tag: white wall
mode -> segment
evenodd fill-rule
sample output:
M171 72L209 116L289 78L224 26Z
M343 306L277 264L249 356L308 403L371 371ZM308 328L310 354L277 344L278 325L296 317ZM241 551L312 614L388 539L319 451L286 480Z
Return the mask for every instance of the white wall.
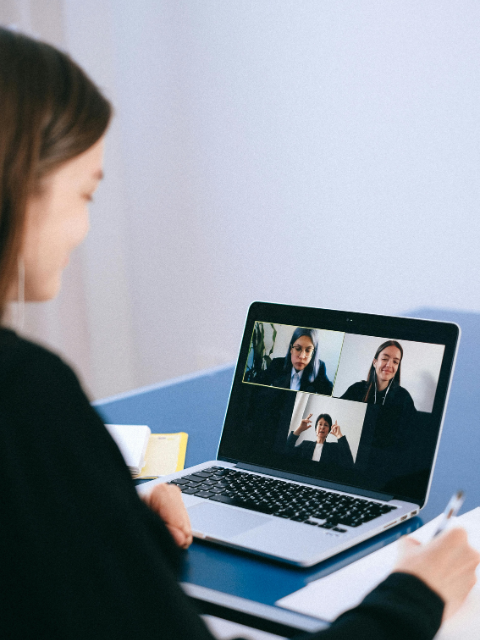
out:
M235 359L248 303L255 299L391 314L422 306L480 310L480 297L475 274L479 271L480 135L480 3L476 0L392 0L347 0L338 3L313 0L201 0L64 0L66 46L115 99L117 115L103 189L94 208L95 220L85 257L87 263L88 335L96 341L89 361L91 386L96 397Z
M247 305L257 299L388 313L423 305L480 309L477 282L470 276L480 258L475 237L480 199L479 114L480 5L476 2L411 2L355 1L339 3L263 0L143 1L117 0L112 6L115 23L118 111L122 123L131 213L134 318L143 382L235 358ZM174 366L165 365L164 349L173 327L193 348L184 349Z

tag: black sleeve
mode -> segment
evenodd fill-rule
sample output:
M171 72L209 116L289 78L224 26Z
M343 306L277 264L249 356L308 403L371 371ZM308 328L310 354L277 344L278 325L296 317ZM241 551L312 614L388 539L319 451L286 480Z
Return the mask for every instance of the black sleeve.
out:
M353 458L349 444L346 436L343 436L337 440L336 448L338 446L338 461L343 467L348 469L353 468L354 463Z
M326 370L326 366L324 362L320 360L319 363L319 371L314 381L313 385L315 393L326 395L332 395L333 385L327 375Z
M2 507L0 530L2 607L0 613L2 636L9 639L37 637L75 639L131 638L176 640L180 638L211 639L210 634L175 581L181 555L162 522L139 498L119 450L88 401L72 371L54 355L31 345L17 349L11 367L0 358L0 480Z
M299 436L296 436L293 431L291 431L287 439L286 447L286 451L291 454L295 452L295 446Z
M362 382L358 382L351 385L339 399L350 400L359 402L363 402L363 398L366 392L366 385Z
M289 373L284 371L284 358L274 358L266 370L261 371L255 378L254 382L259 384L284 388L289 388L290 384Z
M413 399L410 394L406 389L402 388L404 392L404 404L406 411L410 413L410 415L414 416L417 412Z

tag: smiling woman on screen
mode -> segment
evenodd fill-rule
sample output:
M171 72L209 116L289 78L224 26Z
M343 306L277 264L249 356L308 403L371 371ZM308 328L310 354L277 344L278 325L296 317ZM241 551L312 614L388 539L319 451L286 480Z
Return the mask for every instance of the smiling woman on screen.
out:
M368 372L367 379L353 384L347 390L341 397L341 399L363 402L385 406L399 405L409 409L415 409L411 395L404 387L400 386L401 374L401 366L403 358L403 348L399 342L389 339L378 347Z
M0 521L1 587L0 627L2 638L97 639L212 639L210 633L176 581L182 549L188 547L192 539L189 521L177 487L158 484L144 502L138 497L121 454L86 397L73 371L58 356L4 328L0 328L0 484L3 514ZM102 175L104 137L111 115L111 106L85 74L69 57L49 45L0 28L0 308L3 316L9 302L49 300L58 293L71 250L83 240L88 229L88 205ZM425 547L411 545L396 572L368 596L362 605L340 617L328 631L315 634L319 638L433 638L443 614L457 609L472 586L477 557L461 531L446 533Z

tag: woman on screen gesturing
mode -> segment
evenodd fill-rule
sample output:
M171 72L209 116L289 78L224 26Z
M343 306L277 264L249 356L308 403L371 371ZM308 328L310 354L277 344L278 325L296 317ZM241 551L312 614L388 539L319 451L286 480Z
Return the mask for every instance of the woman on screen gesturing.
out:
M300 435L312 427L311 418L313 414L310 413L307 417L302 420L297 428L289 434L287 441L287 450L288 452L319 463L323 466L330 465L339 465L345 468L349 468L353 467L353 459L349 445L346 437L342 434L340 426L336 422L332 425L332 419L330 415L325 413L318 416L315 423L316 440L305 440L296 446L297 441ZM330 433L337 438L337 442L325 442Z

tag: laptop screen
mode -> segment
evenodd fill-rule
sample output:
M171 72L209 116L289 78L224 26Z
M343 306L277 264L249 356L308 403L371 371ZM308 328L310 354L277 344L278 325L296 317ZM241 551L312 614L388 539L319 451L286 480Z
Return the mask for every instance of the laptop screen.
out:
M459 333L457 325L405 318L393 318L254 302L248 315L219 451L219 458L261 466L359 489L387 494L422 505L425 500L433 468Z

